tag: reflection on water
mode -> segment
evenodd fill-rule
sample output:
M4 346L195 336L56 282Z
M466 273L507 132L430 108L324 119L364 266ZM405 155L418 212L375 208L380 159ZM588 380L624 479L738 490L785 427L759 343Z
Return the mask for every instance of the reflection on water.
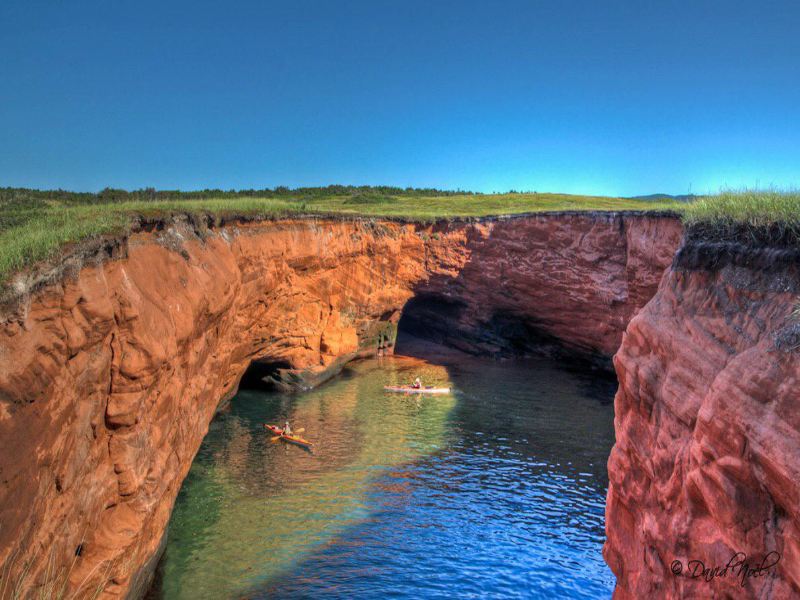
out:
M613 388L586 375L570 373L547 361L493 362L468 358L448 359L444 367L400 356L352 364L339 379L303 396L241 391L224 417L213 422L180 493L170 523L169 543L150 598L194 598L287 597L334 598L491 596L536 597L607 597L613 589L613 576L602 561L604 495L607 484L605 465L613 440ZM417 375L427 384L451 385L456 391L449 396L414 397L383 392L382 385L407 382ZM312 453L271 440L262 425L287 420L316 444Z

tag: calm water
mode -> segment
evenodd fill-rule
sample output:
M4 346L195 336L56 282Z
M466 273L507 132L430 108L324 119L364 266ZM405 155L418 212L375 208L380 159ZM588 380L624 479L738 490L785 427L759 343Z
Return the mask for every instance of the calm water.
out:
M170 524L169 541L150 598L304 598L609 597L615 582L602 557L607 458L613 443L613 383L569 372L548 361L495 362L475 359L446 359L446 366L400 357L369 360L349 367L340 378L309 394L291 395L244 391L237 395L228 414L214 421L181 489ZM452 395L416 398L383 392L382 385L408 381L418 375L428 384L449 384L456 390ZM262 425L288 420L316 444L313 452L270 440Z

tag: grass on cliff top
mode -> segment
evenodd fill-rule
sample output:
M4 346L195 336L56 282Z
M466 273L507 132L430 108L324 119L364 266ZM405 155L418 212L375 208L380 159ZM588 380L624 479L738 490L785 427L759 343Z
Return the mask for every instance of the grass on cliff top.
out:
M779 225L797 234L800 230L800 191L794 190L787 191L773 190L725 190L716 195L704 197L695 202L684 205L681 210L683 220L687 225L708 224L716 227L747 226L754 228L766 228Z
M575 210L594 211L630 210L671 210L681 213L687 225L699 227L712 233L753 228L773 228L796 238L800 233L800 193L796 191L756 190L726 191L685 204L670 200L658 201L543 193L473 194L444 193L440 195L392 195L366 190L343 196L328 195L299 197L285 196L264 198L242 197L124 201L86 201L44 192L29 193L24 190L13 190L5 195L0 195L0 285L13 274L37 262L58 255L67 244L124 230L136 215L157 216L173 213L210 213L222 215L296 215L319 212L380 217L403 217L423 221L439 218L516 214L530 212Z
M326 196L314 198L263 198L183 199L144 201L75 203L54 198L28 197L17 194L9 198L0 198L0 283L17 272L37 262L57 255L66 244L124 230L136 215L156 216L174 213L200 213L258 215L285 215L324 212L352 215L402 217L423 220L445 217L478 216L543 211L578 210L650 210L675 208L676 203L557 194L513 194L490 195L469 194L444 196L392 196L376 194L363 194L352 196Z

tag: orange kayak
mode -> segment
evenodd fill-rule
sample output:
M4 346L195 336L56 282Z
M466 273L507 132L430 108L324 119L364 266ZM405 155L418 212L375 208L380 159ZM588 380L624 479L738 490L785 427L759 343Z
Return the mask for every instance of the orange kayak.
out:
M308 440L296 435L284 435L282 428L273 425L265 424L265 428L274 434L280 436L282 440L296 444L303 447L309 448L314 446L314 444Z

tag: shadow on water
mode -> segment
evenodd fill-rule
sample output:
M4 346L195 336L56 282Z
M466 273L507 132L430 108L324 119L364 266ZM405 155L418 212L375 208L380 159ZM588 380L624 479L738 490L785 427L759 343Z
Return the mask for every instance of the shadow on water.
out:
M168 546L149 598L265 598L295 596L311 598L450 597L455 595L537 597L605 597L613 590L613 577L601 558L607 458L614 440L612 400L615 386L595 373L570 371L549 360L492 361L449 354L421 359L399 357L369 360L350 366L344 376L304 396L244 391L233 400L229 413L213 423L179 495L171 521ZM456 392L447 396L415 398L384 393L381 386L406 382L418 375L428 384L450 384ZM313 454L270 440L262 425L288 420L316 444Z

